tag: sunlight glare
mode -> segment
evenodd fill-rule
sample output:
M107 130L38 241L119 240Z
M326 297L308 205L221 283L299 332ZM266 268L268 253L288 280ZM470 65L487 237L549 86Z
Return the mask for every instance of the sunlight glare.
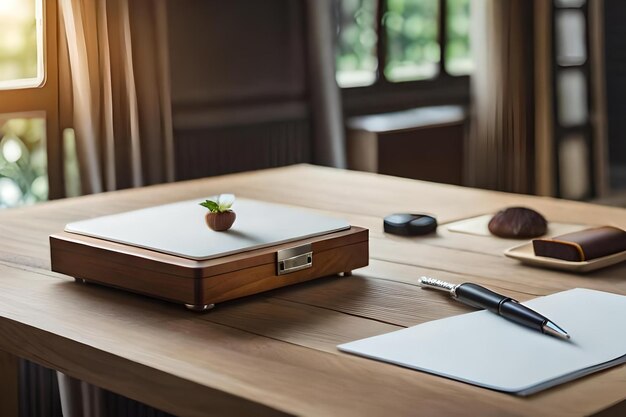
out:
M29 3L32 3L32 0L0 0L0 18L4 17L21 18L25 16L29 15Z
M6 161L10 163L14 163L18 161L22 156L22 149L17 139L13 137L5 138L2 148L2 153Z
M13 206L17 204L22 197L22 192L15 182L8 178L4 177L0 179L0 206L5 205L9 206Z

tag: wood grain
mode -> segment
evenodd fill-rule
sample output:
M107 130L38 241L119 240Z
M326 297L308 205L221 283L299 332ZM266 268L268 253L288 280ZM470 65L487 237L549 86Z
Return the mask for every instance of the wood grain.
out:
M6 352L0 350L0 415L8 417L18 417L19 405L19 394L18 390L19 382L19 361L18 357Z
M368 264L368 242L365 241L325 251L313 252L313 267L284 275L276 276L276 265L273 263L245 269L222 275L202 279L202 287L204 304L216 303L231 300L242 297L319 278L329 277L340 272L348 272Z
M432 275L455 282L476 281L521 300L576 287L594 288L626 295L626 264L582 276L526 267L502 256L502 251L517 242L448 232L442 226L435 235L419 238L401 238L382 233L382 217L392 211L423 211L435 213L441 223L492 212L509 205L525 205L539 210L551 221L584 223L592 219L626 228L626 210L565 201L491 192L318 167L296 166L286 168L163 185L52 202L37 206L0 212L0 231L5 237L0 243L0 348L178 415L242 414L353 415L545 415L568 416L592 415L610 407L623 413L626 405L626 366L616 367L524 399L340 353L334 348L337 344L472 310L416 286L419 275ZM67 222L191 198L198 198L224 192L302 207L343 218L354 224L370 228L370 266L356 271L352 277L317 280L222 304L210 314L195 315L163 302L97 286L76 286L66 277L50 272L48 235L60 232Z
M210 315L199 316L157 301L95 286L82 286L60 280L43 280L24 271L0 267L0 273L4 278L0 283L0 297L15 299L3 312L6 318L0 321L0 349L18 351L25 357L73 376L181 416L204 415L212 400L231 408L230 399L233 395L259 403L259 410L275 409L286 413L303 415L336 414L353 416L389 413L408 416L415 408L430 402L413 395L421 391L425 397L433 396L440 390L451 391L460 397L472 397L479 389L426 375L416 376L414 372L342 354L332 354L212 323L204 319ZM474 405L478 413L489 415L513 415L506 410L521 400L503 394L489 393ZM433 401L429 406L437 414L454 415L454 405ZM368 401L362 395L384 391L386 397ZM21 291L27 289L36 304L16 297ZM244 415L253 415L255 409L243 402ZM206 388L202 396L194 384L184 383L185 379ZM217 413L228 414L223 407L214 407ZM23 314L26 306L31 311L26 318ZM352 330L354 336L361 337L361 332ZM496 398L500 404L494 407L492 403ZM537 411L529 404L529 410Z
M214 259L199 261L181 258L144 249L69 233L54 234L50 237L51 267L53 271L91 282L114 287L182 304L207 305L242 297L289 285L350 271L367 265L369 258L368 230L358 227L353 227L347 230ZM279 250L292 248L310 243L312 254L312 267L278 276L276 256Z
M206 278L260 265L275 263L277 250L287 249L299 244L311 244L314 252L328 251L336 248L361 242L368 241L368 231L360 227L353 227L349 229L320 236L303 239L297 242L291 242L217 258L199 261L141 248L66 232L56 233L50 236L50 251L61 250L74 253L77 257L82 256L105 258L109 262L123 265L132 264L139 269L143 269L147 271L190 278Z
M238 331L228 326L211 324L212 314L196 316L157 301L95 286L80 286L64 280L42 280L23 270L17 270L14 279L1 281L0 294L13 298L20 293L19 282L39 304L34 307L24 301L14 304L8 313L10 318L29 307L32 311L24 326L15 326L16 320L0 321L0 349L17 349L26 357L103 387L180 415L203 415L197 407L208 407L208 398L238 410L224 397L210 388L218 385L220 391L260 402L262 412L267 405L291 414L314 415L338 413L342 415L379 415L384 412L400 415L413 415L413 411L421 407L434 415L466 415L468 404L478 415L574 415L589 414L610 401L614 402L624 394L619 382L626 376L626 368L599 382L612 384L610 390L597 384L580 389L585 379L567 384L567 392L544 402L514 397L335 352L328 341L324 350L310 344L320 333L345 334L353 339L371 335L372 329L366 320L336 322L327 314L306 308L305 314L282 315L282 324L270 324L273 334L261 337L248 331ZM584 395L597 389L596 397L574 407L561 407L571 394ZM229 308L245 311L255 298L230 303ZM208 388L201 396L198 387L172 377L181 376ZM132 380L118 378L129 371L133 375ZM459 403L436 400L450 397L458 399ZM286 344L278 333L282 330L289 338ZM0 267L1 276L9 276L7 268ZM288 331L303 325L302 332ZM251 323L259 333L267 332ZM251 414L254 408L249 408L243 415ZM332 319L336 328L328 327Z

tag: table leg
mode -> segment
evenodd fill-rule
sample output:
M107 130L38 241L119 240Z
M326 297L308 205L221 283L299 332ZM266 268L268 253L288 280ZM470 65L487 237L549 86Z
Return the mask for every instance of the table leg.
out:
M14 417L18 417L18 412L19 396L18 392L19 380L19 358L11 354L1 351L0 352L0 416Z

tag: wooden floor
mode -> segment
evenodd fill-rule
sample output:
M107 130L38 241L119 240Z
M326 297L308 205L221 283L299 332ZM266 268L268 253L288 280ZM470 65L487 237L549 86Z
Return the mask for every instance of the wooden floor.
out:
M626 263L585 276L524 267L501 254L516 241L450 233L442 226L436 235L412 239L386 235L382 232L382 217L393 212L430 212L442 223L496 211L504 206L523 205L537 209L551 221L615 225L626 229L626 210L543 198L512 195L308 166L298 166L63 200L0 213L0 348L180 416L237 415L328 415L355 416L378 415L545 415L574 416L594 414L626 400L626 366L618 367L524 399L338 352L335 345L472 310L416 286L420 275L430 275L458 283L468 281L479 282L521 300L576 287L587 287L626 295ZM92 285L76 285L71 278L50 272L48 235L60 231L67 222L191 198L198 198L231 191L238 196L307 207L343 218L370 229L370 265L347 278L330 278L218 305L215 310L205 315L192 314L179 306Z

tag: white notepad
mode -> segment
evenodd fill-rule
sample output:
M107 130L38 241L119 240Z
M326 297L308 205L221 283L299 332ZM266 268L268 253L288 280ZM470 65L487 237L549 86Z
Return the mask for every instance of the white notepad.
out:
M402 330L337 346L343 351L446 377L487 388L519 395L528 395L609 367L626 362L626 296L585 289L573 289L523 303L554 321L571 335L571 341L564 341L515 324L487 311L480 311L429 322ZM433 292L432 297L442 296Z
M157 251L196 260L205 260L330 233L351 228L350 224L344 220L320 215L307 210L259 201L246 199L237 199L232 208L236 215L236 221L230 230L223 232L215 232L208 228L205 222L206 209L198 204L205 199L198 199L153 207L66 224L65 231Z
M488 225L494 215L492 214L489 214L460 220L445 225L449 231L473 235L489 237L495 237L489 230ZM578 231L589 228L589 225L574 224L553 222L549 222L546 236L555 236Z

